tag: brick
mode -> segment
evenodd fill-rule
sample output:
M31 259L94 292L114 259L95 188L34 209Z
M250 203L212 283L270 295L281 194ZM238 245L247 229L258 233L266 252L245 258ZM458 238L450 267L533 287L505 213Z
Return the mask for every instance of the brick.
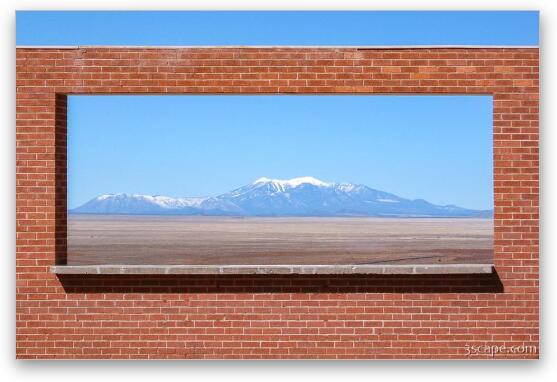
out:
M111 48L93 47L72 49L20 48L16 49L16 353L18 358L172 359L291 358L363 359L422 358L450 359L465 358L465 345L539 345L539 77L539 50L534 48L429 49L285 48ZM360 274L285 274L274 272L263 274L122 274L57 275L49 272L51 266L65 264L66 157L66 94L286 93L334 94L339 92L360 94L383 93L492 94L494 106L494 262L496 274ZM505 354L501 358L538 358L537 354Z

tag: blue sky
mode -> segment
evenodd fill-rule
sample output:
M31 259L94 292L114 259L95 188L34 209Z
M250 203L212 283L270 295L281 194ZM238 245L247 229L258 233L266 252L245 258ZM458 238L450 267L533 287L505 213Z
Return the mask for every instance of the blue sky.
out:
M492 177L492 98L488 96L389 96L367 95L309 96L208 96L70 96L68 110L68 204L73 208L100 194L120 192L154 194L173 196L207 196L220 194L252 182L259 177L282 178L313 176L325 181L360 183L407 198L423 198L436 204L455 204L463 207L489 209L493 206Z
M539 12L535 11L419 11L394 12L388 11L318 12L247 12L243 11L227 12L188 11L144 12L36 11L18 11L16 15L16 44L21 45L415 45L449 45L453 44L474 45L537 45Z

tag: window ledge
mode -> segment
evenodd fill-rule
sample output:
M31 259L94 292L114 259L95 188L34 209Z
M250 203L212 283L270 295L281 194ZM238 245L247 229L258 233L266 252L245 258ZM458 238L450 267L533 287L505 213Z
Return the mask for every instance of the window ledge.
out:
M67 265L51 266L51 272L57 274L123 274L127 275L146 274L160 275L165 274L286 274L484 274L493 273L493 264L424 264L422 265L83 265L77 266Z

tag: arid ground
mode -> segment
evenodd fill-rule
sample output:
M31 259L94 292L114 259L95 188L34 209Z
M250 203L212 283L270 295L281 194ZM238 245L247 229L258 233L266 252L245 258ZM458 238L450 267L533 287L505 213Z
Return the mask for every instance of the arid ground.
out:
M182 264L212 265L249 264L265 265L282 264L397 264L492 263L492 219L450 218L258 218L101 215L78 215L70 214L68 222L68 265L118 264Z

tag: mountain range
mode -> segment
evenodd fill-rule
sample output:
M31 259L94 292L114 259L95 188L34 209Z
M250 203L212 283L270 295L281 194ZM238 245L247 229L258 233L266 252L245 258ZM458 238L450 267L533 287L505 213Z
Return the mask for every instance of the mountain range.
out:
M157 215L222 216L339 216L402 217L492 217L493 210L474 210L451 205L436 205L421 199L410 200L382 191L376 190L360 184L340 183L327 183L312 177L303 177L287 180L261 178L250 184L221 195L213 197L197 197L175 198L171 197L121 193L101 195L68 212L79 214L112 214Z

